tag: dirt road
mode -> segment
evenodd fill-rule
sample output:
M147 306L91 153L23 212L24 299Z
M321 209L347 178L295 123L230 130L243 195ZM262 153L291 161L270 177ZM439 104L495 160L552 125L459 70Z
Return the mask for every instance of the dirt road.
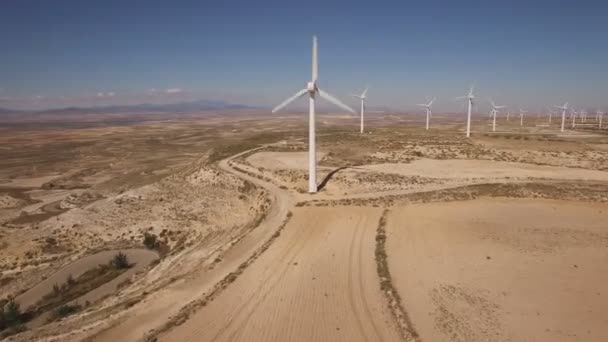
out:
M378 208L297 208L290 222L285 228L281 236L271 247L216 299L194 314L189 320L160 337L160 341L399 341L399 335L381 293L374 258L375 232L381 212Z
M235 170L228 165L229 161L250 151L246 151L221 161L218 166L223 170L236 175L268 190L272 204L265 218L260 225L225 253L220 267L194 274L190 278L170 285L160 290L153 296L131 310L122 312L117 324L95 336L94 341L134 341L142 339L146 333L161 326L180 311L185 305L204 296L214 285L218 283L230 272L238 268L241 263L245 260L263 243L270 237L281 224L287 215L288 210L293 206L293 201L286 192L273 185Z

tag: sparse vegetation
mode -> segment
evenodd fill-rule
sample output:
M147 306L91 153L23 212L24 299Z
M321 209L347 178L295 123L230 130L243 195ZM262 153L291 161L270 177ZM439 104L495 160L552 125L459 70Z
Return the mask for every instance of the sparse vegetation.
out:
M116 269L126 269L131 267L131 264L129 263L127 255L121 252L118 252L113 258L110 265Z
M154 250L158 248L159 242L156 235L151 233L145 232L144 234L143 243L145 247L149 249Z
M386 232L385 228L389 211L385 209L383 212L378 224L376 236L375 259L381 288L387 300L389 309L399 324L400 331L404 339L408 341L419 341L419 337L408 315L403 306L401 297L392 284L392 279L388 265L388 258L385 247L386 239Z
M127 255L119 251L107 264L101 264L85 272L76 278L74 278L70 275L64 284L55 284L52 291L44 296L40 301L35 304L35 315L52 310L54 310L53 319L64 317L77 311L81 308L79 304L67 304L75 299L108 282L117 277L131 267Z
M82 306L77 304L72 305L66 304L64 304L54 310L52 315L50 316L48 320L52 321L66 317L74 314L78 312L82 309Z
M22 331L26 329L23 325L29 318L29 314L22 313L19 304L14 301L14 299L10 299L8 300L0 301L0 338L4 338Z

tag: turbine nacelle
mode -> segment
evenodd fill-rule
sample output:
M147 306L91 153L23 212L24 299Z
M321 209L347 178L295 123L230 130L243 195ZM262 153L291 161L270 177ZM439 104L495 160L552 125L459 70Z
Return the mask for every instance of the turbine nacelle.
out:
M309 93L313 93L313 94L317 92L318 88L315 82L312 81L307 83L307 89Z

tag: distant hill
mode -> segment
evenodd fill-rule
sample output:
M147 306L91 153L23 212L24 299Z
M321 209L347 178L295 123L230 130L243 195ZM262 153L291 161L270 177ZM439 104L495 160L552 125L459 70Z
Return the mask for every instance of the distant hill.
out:
M205 111L230 110L257 109L258 108L245 105L229 103L221 101L197 100L197 101L168 104L149 104L127 105L104 106L94 107L71 107L47 110L36 112L39 114L104 114L136 112L137 113L187 113Z
M21 111L17 110L5 108L0 107L0 115L3 114L8 114L17 113Z

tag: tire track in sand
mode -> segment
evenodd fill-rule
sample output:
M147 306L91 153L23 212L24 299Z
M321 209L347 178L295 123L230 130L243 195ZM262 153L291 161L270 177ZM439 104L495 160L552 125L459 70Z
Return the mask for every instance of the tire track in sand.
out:
M399 341L400 337L378 284L374 261L375 231L381 210L370 208L296 208L292 218L277 241L230 286L214 300L191 316L186 322L159 336L160 341L389 341Z
M301 244L301 241L306 237L305 233L311 234L309 230L300 230L297 232L306 232L304 233L299 233L300 236L296 236L285 250L285 252L279 260L285 260L288 254L290 255L287 262L284 263L281 268L278 275L271 274L265 281L258 284L257 290L253 292L244 305L239 307L234 315L232 315L233 319L215 336L211 339L214 341L221 337L237 318L248 308L248 312L245 317L235 328L233 332L229 335L228 340L230 341L234 340L236 334L241 331L243 327L248 323L259 304L266 299L284 277L289 268L292 264L294 260L305 246L305 244ZM256 295L261 291L263 287L269 283L271 284L261 297L256 298ZM300 244L296 250L293 248ZM252 302L253 304L249 306Z
M349 303L352 311L355 315L357 321L357 325L359 330L366 341L381 341L379 332L374 320L370 321L375 335L370 339L363 324L364 317L373 317L368 306L369 305L363 292L362 266L362 259L363 249L362 247L364 228L361 217L358 217L352 237L349 249L348 287L349 297ZM362 303L363 315L357 304L356 298L361 298Z

